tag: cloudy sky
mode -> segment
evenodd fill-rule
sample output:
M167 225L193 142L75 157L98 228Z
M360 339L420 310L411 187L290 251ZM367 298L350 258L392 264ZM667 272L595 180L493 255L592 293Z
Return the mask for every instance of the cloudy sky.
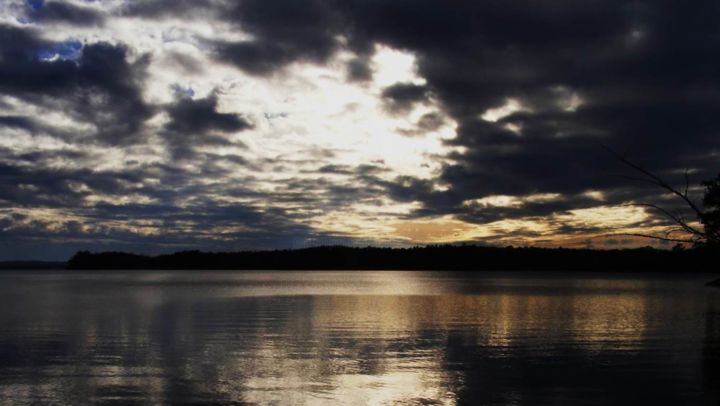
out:
M720 24L720 4L714 1L508 0L468 1L382 0L111 0L81 1L3 0L0 4L0 258L65 259L78 249L160 253L184 249L223 250L303 247L324 244L368 244L394 246L465 241L506 245L619 247L639 243L623 237L597 237L610 233L658 231L665 219L630 202L657 202L674 209L674 203L652 186L628 179L629 171L608 148L680 185L688 169L692 192L702 192L696 185L720 171Z

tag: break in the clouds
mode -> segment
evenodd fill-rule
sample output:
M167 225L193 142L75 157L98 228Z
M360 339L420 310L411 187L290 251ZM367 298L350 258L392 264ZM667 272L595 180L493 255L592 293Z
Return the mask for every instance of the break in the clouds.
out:
M720 63L720 9L715 2L638 1L466 2L336 0L75 1L10 0L0 4L0 258L40 257L63 258L78 249L120 249L159 253L190 248L217 250L288 247L335 243L398 245L475 240L482 243L617 246L618 239L589 239L610 232L650 229L664 225L662 216L628 204L641 201L670 203L658 190L628 180L626 171L605 147L612 148L671 181L683 182L686 169L695 183L713 177L719 169Z

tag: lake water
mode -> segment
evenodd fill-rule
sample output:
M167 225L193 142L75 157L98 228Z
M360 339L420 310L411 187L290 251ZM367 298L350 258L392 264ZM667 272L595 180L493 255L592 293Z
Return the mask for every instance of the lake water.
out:
M9 405L50 404L312 404L399 404L556 405L616 404L720 405L720 289L703 286L715 277L706 275L677 276L642 274L484 273L473 276L436 272L36 272L0 272L0 403Z

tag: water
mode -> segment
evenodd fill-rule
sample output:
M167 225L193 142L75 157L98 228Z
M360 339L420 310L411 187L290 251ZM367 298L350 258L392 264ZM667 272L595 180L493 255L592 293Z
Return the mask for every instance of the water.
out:
M42 404L344 404L437 404L540 405L625 404L720 405L720 290L703 286L712 276L510 273L468 276L426 272L24 272L0 272L0 403L9 405Z

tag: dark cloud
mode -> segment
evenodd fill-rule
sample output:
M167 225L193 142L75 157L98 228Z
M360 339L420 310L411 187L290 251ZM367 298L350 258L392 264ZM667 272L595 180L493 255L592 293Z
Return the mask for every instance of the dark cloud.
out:
M381 96L384 100L386 109L393 113L404 113L410 111L415 104L427 101L429 97L429 90L426 86L409 83L398 83L384 89Z
M72 75L75 67L71 61L60 60L55 63L43 63L39 59L38 54L41 50L49 48L52 44L39 38L33 31L12 26L0 24L0 90L4 93L43 91L54 93L65 86L65 80Z
M167 57L171 61L178 67L183 71L187 73L195 74L203 72L203 68L202 63L192 56L184 54L180 52L173 51L169 51Z
M167 124L166 128L171 131L181 132L186 134L201 133L211 130L226 132L236 132L252 128L252 124L238 114L226 113L221 113L217 111L218 98L213 94L205 98L201 99L182 98L168 108L168 112L172 120Z
M0 150L1 161L16 160L18 164L0 164L0 226L4 227L0 241L0 258L9 259L21 249L30 249L41 240L54 246L53 258L64 258L81 249L99 250L120 249L151 253L170 252L182 249L231 250L242 249L260 249L270 247L296 248L311 245L319 239L350 243L346 237L316 230L298 222L302 214L278 208L262 208L249 204L228 204L215 201L214 195L240 196L264 202L273 199L295 201L289 189L273 194L261 193L239 185L238 181L217 176L215 184L209 186L196 182L199 174L182 166L158 164L137 165L132 168L102 171L86 169L47 170L42 164L60 154L77 162L89 157L82 152L47 152L26 156L13 156L11 151ZM39 218L16 211L26 208L56 209L57 216ZM214 157L243 165L232 157ZM132 201L143 197L145 202ZM34 257L43 257L35 252ZM100 197L100 201L89 200Z
M112 196L123 196L134 193L148 194L152 192L142 184L157 175L151 168L127 168L115 170L98 170L92 168L92 162L97 157L81 149L60 149L18 153L10 149L0 148L0 199L25 207L36 205L52 207L70 207L81 204L81 199L94 194ZM58 161L73 162L73 166L59 168L54 163ZM178 173L177 171L165 170L160 175Z
M447 119L440 112L432 112L425 114L418 119L413 128L402 128L398 129L398 132L403 135L410 136L421 136L439 129L447 123Z
M36 126L35 122L31 118L24 116L0 116L0 127L13 128L17 128L26 130L31 131L35 130Z
M124 250L149 254L168 253L180 250L214 250L264 249L270 246L280 248L301 248L313 245L319 240L332 240L337 244L350 242L346 237L316 231L307 226L295 223L279 212L264 211L236 205L226 206L208 204L201 207L193 207L181 210L177 207L156 205L118 205L100 204L89 212L75 211L67 213L81 220L63 219L32 219L18 214L0 215L0 225L4 231L0 237L0 260L22 257L45 257L61 259L67 258L79 250L105 251L110 250ZM50 247L49 256L37 253L37 241L42 241ZM202 228L190 228L186 225L192 223L203 224ZM120 221L124 227L116 227Z
M52 125L39 121L37 117L33 117L20 115L13 115L11 116L0 116L0 128L20 130L26 133L34 135L46 135L60 139L70 140L76 135L66 129L56 128Z
M44 23L63 23L80 26L101 26L105 23L105 18L104 14L94 8L76 5L71 3L58 1L48 1L40 3L34 7L30 5L27 6L28 10L28 17L35 22Z
M185 15L191 13L197 16L198 13L206 12L212 14L216 3L211 0L131 0L124 3L120 11L121 15L148 18L163 18L181 15Z
M498 194L521 195L536 193L561 193L571 197L591 188L609 193L628 184L628 180L614 175L624 170L613 156L604 152L602 145L609 145L666 177L685 167L694 167L696 182L717 171L718 136L720 125L715 119L720 100L720 82L714 74L720 67L720 59L715 51L720 43L720 29L714 22L720 11L716 4L707 0L687 8L670 1L648 2L591 1L580 4L571 1L543 2L454 2L439 4L430 1L396 2L357 1L341 6L359 38L416 53L419 75L428 81L425 87L390 87L383 95L402 109L426 96L427 88L459 126L457 138L449 142L465 149L453 157L456 163L447 165L438 180L450 188L444 192L432 192L426 181L403 181L388 190L399 199L417 199L426 205L418 213L458 212L463 201ZM492 123L477 118L487 110L501 106L513 98L528 108ZM478 210L477 222L485 216Z
M451 120L457 123L457 137L446 142L456 149L433 180L401 175L390 182L374 168L324 164L333 151L315 150L317 180L289 179L272 195L220 182L216 189L201 189L190 180L199 174L220 178L235 165L280 172L307 163L280 156L258 163L244 156L229 157L196 152L196 145L229 143L227 134L248 129L252 124L241 115L217 112L217 98L181 98L171 105L154 107L143 100L144 72L149 56L137 56L122 44L51 42L28 26L0 25L0 93L63 112L98 128L91 141L127 146L142 138L144 123L162 108L171 116L162 134L176 158L191 155L205 161L190 173L177 166L128 165L133 169L115 172L51 171L40 166L61 156L4 153L0 199L10 206L50 205L51 196L68 207L85 199L88 190L111 195L139 193L162 203L155 215L168 214L179 191L194 196L209 192L230 196L245 196L322 209L388 196L399 202L421 202L413 216L453 215L468 222L486 223L505 218L547 219L574 209L642 201L663 202L655 189L620 176L629 172L605 149L606 145L675 183L684 183L683 169L690 168L693 183L715 177L720 151L720 56L720 6L713 1L701 0L689 5L675 1L565 0L534 2L510 0L485 2L412 0L381 1L377 0L185 1L156 0L127 2L120 14L144 18L187 16L220 21L250 35L248 40L199 38L200 47L220 61L257 76L271 75L296 62L325 63L341 49L356 55L344 66L349 81L372 79L371 58L378 44L415 54L418 74L426 84L396 83L380 94L388 111L399 115L431 99L437 111L421 117L405 134L417 135L436 130ZM44 20L80 24L92 20L63 2L48 2L32 12L41 29ZM13 129L67 137L44 126L37 118L10 112L0 118L0 130ZM308 213L274 214L247 212L241 223L259 227L264 221L308 235L292 221ZM562 198L507 207L474 204L475 200L494 195L526 196L558 193ZM193 209L204 229L230 213L198 198ZM203 66L189 56L178 53L170 57L191 72L201 71ZM489 122L486 112L512 102L521 107ZM219 217L200 217L202 205L208 205ZM570 233L585 232L579 225L555 226ZM153 207L128 211L127 220ZM161 186L150 187L142 179L162 180ZM587 191L602 192L603 199L591 198ZM326 177L347 178L347 182L331 182Z
M144 68L148 61L147 57L141 57L133 63L129 61L128 50L125 46L105 43L95 43L82 46L75 60L62 58L56 51L60 44L43 40L33 30L4 25L0 25L0 91L50 108L66 112L80 121L94 125L97 129L95 140L113 144L131 143L137 140L144 122L154 114L154 109L143 100L141 85ZM42 55L51 53L52 59L43 60Z
M337 10L328 6L328 2L321 0L310 0L302 1L284 0L269 2L262 0L247 0L230 3L223 17L254 37L252 40L238 42L212 41L215 46L218 59L231 63L251 74L258 75L266 75L274 72L288 64L296 61L323 62L333 55L340 45L337 36L343 26L341 16Z
M164 136L167 140L176 158L194 156L193 147L197 145L233 145L228 139L216 133L232 133L246 130L254 127L247 119L240 115L232 113L221 113L217 111L218 98L216 94L211 94L205 98L199 99L193 99L189 97L181 97L173 104L166 108L171 119L165 126Z
M122 143L131 142L141 135L140 131L145 121L154 115L154 108L143 100L140 82L147 60L146 56L133 63L128 62L127 56L128 50L124 47L101 43L84 46L79 62L78 73L78 87L74 101L76 110L82 118L97 125L100 138L111 143ZM106 96L98 101L97 92Z
M317 172L325 174L353 175L354 173L352 166L347 165L327 164L329 165L324 165L317 170Z
M354 58L347 63L347 77L349 81L360 82L368 81L372 79L373 74L373 70L370 66L370 61L366 58Z
M433 131L438 129L446 123L446 119L440 114L436 112L424 114L417 122L417 126L420 130L429 131Z

